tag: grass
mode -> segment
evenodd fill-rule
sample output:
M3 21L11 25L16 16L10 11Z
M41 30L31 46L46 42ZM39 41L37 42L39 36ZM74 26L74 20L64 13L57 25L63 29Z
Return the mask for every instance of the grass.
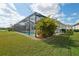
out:
M69 38L66 40L67 39L63 39L64 37L60 36L62 37L57 37L61 39L55 39L52 41L48 40L50 41L42 40L32 40L31 38L23 36L23 35L18 34L15 32L1 31L0 34L0 55L3 56L63 56L76 55L76 56L79 55L79 33L74 33L74 35L70 37L71 38L65 37L65 38ZM50 39L52 39L51 37Z

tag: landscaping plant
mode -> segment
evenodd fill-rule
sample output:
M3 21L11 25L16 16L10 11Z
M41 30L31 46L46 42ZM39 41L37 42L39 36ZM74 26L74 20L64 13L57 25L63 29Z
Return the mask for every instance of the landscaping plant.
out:
M35 27L37 35L41 37L49 37L53 35L54 34L57 27L57 26L56 22L52 19L48 17L43 17L45 18L42 18L36 23Z

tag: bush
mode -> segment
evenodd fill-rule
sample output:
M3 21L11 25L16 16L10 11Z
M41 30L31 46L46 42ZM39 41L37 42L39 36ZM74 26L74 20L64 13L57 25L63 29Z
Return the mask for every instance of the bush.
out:
M79 32L79 29L76 29L73 31L78 32Z
M69 35L73 35L74 32L73 29L61 29L64 34Z
M37 34L43 37L48 37L53 35L55 31L57 26L54 20L48 17L45 17L41 19L36 23L35 27L36 31Z
M8 31L13 31L13 29L11 28L7 28Z
M73 35L74 31L71 29L67 29L66 32L67 35Z
M62 29L60 30L64 33L66 33L66 29Z

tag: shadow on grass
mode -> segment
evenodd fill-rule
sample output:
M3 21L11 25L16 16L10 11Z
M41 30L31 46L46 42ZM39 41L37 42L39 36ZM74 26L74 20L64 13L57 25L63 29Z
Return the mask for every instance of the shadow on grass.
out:
M44 40L43 41L51 45L55 45L53 46L58 47L64 48L71 49L70 47L79 47L79 41L77 40L72 40L72 38L68 35L54 35L54 36L47 38Z

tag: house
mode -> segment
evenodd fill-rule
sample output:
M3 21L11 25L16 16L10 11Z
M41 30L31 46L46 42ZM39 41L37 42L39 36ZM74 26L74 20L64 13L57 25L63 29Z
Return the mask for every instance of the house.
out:
M74 25L73 26L74 31L75 30L79 30L79 23L78 23Z
M35 26L34 28L36 22L42 18L47 16L45 16L39 13L35 12L34 13L24 19L16 24L13 24L15 25L11 27L16 31L20 32L27 33L30 35L31 34L37 34L35 32L35 28L34 30ZM55 21L57 22L58 26L55 32L58 33L62 32L61 29L67 29L65 28L69 27L64 24L56 20Z

